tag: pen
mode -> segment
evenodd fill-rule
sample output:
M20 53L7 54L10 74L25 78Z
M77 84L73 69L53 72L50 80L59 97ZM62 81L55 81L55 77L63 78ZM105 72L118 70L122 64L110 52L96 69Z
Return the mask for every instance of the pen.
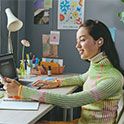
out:
M38 87L34 85L38 84L36 82L38 81L34 81L32 84L33 87L37 87L37 89L41 89L44 85L45 84L40 84Z
M45 84L41 84L37 89L41 89L44 85Z

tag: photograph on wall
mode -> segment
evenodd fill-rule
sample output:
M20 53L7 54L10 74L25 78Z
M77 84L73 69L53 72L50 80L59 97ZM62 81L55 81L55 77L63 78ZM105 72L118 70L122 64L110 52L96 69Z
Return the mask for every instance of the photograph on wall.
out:
M44 8L47 9L52 8L52 0L44 0Z
M33 4L34 16L34 24L49 24L50 9L50 8L52 4L48 2L52 0L47 0L47 4L48 3L50 4L46 6L46 1L44 0L34 0Z
M60 37L60 31L51 31L50 34L50 44L54 44L59 45Z
M84 6L85 0L58 0L58 29L77 29L81 23L84 19Z
M56 57L54 58L58 57L58 45L50 44L50 35L48 34L43 34L42 37L42 49L43 51L42 56L45 57Z

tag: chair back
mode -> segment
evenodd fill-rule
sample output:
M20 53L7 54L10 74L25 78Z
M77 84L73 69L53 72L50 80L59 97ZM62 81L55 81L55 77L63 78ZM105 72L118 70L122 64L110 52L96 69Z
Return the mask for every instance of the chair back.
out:
M118 107L117 113L116 124L122 124L121 120L120 122L121 117L124 112L124 89L122 95L122 96L119 102Z

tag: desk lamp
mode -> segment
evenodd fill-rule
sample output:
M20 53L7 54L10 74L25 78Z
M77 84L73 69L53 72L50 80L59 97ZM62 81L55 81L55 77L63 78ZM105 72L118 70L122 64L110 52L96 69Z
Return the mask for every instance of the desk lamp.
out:
M23 22L13 15L13 14L10 9L11 8L6 8L5 10L7 17L7 22L8 20L7 24L7 28L9 32L8 33L8 53L13 53L13 48L11 38L11 32L15 32L21 29L23 25Z
M24 51L25 47L29 47L30 46L30 42L27 40L23 39L22 41L21 39L21 44L23 45L22 50L22 60L24 60L24 53L25 49Z

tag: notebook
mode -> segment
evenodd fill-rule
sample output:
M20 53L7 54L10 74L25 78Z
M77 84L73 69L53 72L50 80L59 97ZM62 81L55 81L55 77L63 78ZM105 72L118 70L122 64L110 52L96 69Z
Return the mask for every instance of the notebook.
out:
M28 101L30 100L18 100L6 99L2 99L0 102L0 109L5 110L32 110L30 111L34 110L38 110L39 106L39 102L35 101L30 101L32 100Z

